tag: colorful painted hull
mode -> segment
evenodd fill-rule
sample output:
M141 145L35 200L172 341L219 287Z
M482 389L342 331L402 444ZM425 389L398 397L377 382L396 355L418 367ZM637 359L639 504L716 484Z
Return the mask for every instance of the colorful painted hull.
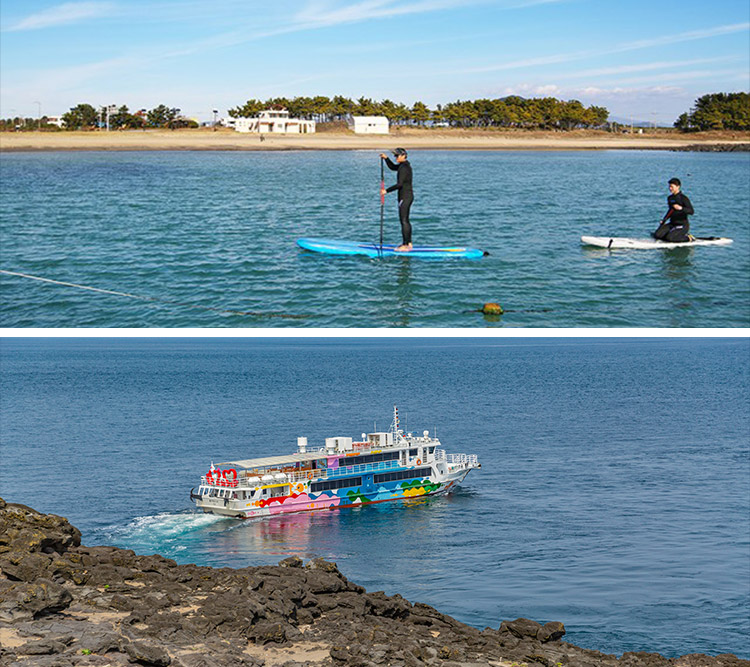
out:
M202 496L197 505L206 512L237 518L249 518L275 516L281 514L351 507L384 502L412 499L448 493L465 478L471 468L467 468L445 476L439 481L434 481L429 477L390 482L375 483L373 478L376 473L362 474L362 484L355 487L327 490L316 493L310 489L317 480L291 484L291 494L245 502L232 498L232 490L224 490L224 498Z

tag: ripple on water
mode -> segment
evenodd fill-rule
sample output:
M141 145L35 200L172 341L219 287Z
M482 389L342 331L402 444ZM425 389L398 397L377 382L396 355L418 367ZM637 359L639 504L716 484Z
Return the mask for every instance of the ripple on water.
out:
M1 266L6 269L148 297L239 310L304 312L309 318L294 321L202 312L167 304L144 304L118 296L94 297L94 293L1 276L4 295L0 316L3 326L354 326L358 327L639 326L748 326L750 322L750 233L749 156L745 154L706 154L654 152L518 152L420 151L413 155L417 197L413 210L415 237L420 243L477 245L490 251L490 256L478 261L344 258L315 256L297 249L294 240L302 236L371 240L379 236L378 157L365 152L317 153L86 153L2 154L3 179L0 183ZM664 181L674 172L693 174L682 179L696 207L693 230L736 238L733 247L649 252L609 252L580 248L581 234L644 236L665 207ZM494 321L469 311L488 301L499 301L509 312ZM386 239L399 239L395 201L386 202Z

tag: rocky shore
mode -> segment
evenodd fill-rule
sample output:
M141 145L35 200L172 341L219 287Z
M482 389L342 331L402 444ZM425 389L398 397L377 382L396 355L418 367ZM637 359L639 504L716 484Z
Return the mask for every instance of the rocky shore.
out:
M81 546L81 533L64 518L0 500L0 666L45 667L143 665L185 667L313 667L416 667L424 665L447 667L595 666L656 667L750 667L750 662L728 654L712 657L696 654L670 659L649 652L626 653L620 658L577 647L563 641L564 624L552 621L543 625L527 619L508 620L481 631L465 625L427 605L378 592L371 593L344 577L334 564L318 558L305 564L297 557L284 559L279 565L233 569L181 565L157 555L143 556L118 548Z
M670 150L684 152L750 152L750 143L737 143L733 144L721 143L705 143L703 144L691 144L684 146L675 147Z

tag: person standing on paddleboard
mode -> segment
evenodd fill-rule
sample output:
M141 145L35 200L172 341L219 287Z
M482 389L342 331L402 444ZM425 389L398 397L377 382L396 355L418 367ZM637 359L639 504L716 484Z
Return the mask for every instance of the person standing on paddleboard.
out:
M381 189L381 196L393 191L398 191L399 216L402 233L402 244L395 249L399 251L412 251L412 229L409 218L410 209L413 202L412 177L412 168L407 158L407 151L402 148L397 148L392 152L396 159L395 165L385 153L380 155L390 170L397 171L397 183L391 187Z
M677 178L671 178L668 183L670 192L667 201L669 210L661 221L659 228L652 235L656 239L674 243L688 242L694 238L689 234L689 223L688 216L695 212L689 198L681 190L681 181Z

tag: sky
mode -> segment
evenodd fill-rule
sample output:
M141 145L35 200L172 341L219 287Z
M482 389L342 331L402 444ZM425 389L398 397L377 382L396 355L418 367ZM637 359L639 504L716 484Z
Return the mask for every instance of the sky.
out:
M750 90L750 2L746 0L476 0L271 0L182 0L176 1L114 0L72 1L0 0L0 117L60 115L79 103L126 105L132 110L165 104L199 120L210 120L216 108L220 115L252 98L341 95L352 98L388 99L410 105L419 100L431 107L457 100L501 97L512 94L528 97L549 96L607 107L612 118L670 125L703 94Z

